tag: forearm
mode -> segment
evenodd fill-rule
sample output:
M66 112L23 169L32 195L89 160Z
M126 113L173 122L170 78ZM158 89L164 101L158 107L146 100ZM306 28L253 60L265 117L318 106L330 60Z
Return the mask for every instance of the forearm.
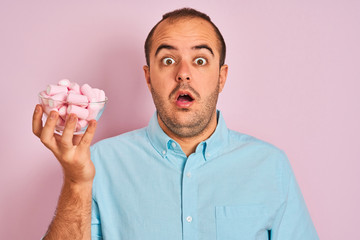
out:
M57 209L53 220L44 239L45 240L66 239L83 240L87 240L91 239L91 214L92 192L92 184L88 184L78 185L65 180L58 203Z

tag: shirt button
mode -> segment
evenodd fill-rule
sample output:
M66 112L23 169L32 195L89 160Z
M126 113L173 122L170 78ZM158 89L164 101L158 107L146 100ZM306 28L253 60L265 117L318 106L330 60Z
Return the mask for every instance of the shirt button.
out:
M172 142L172 147L175 148L176 147L176 143Z
M192 217L190 216L189 215L186 219L186 221L190 223L191 221L192 223Z
M191 177L191 173L189 172L187 172L186 176L190 178Z
M210 153L206 153L206 157L210 157L212 155Z
M162 153L164 156L166 153L165 149Z

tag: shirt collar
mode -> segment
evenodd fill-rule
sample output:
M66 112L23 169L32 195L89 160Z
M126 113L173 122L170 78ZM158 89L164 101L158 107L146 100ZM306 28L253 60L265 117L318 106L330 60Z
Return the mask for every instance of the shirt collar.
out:
M158 153L164 157L165 157L168 149L168 142L172 140L161 128L158 122L157 113L158 112L155 112L149 123L148 127L147 128L147 134L149 139L151 143Z
M200 143L199 144L196 149L196 153L202 146L202 154L204 155L204 159L207 160L211 159L215 157L220 153L220 149L227 145L228 137L228 129L222 116L221 112L217 109L217 126L213 134L206 140ZM158 122L157 113L156 111L148 124L147 130L147 134L150 141L152 145L155 149L161 156L165 157L169 150L175 150L171 147L176 145L172 144L175 143L179 146L176 142L167 135L161 128Z

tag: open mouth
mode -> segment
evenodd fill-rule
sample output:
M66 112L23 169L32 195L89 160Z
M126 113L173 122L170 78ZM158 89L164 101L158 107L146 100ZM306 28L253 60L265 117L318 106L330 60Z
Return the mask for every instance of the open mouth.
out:
M189 94L179 94L178 99L177 97L177 101L184 103L191 102L194 100Z
M184 91L179 91L177 94L176 103L177 107L181 108L182 109L186 109L190 108L193 103L195 102L195 98L192 96L190 92Z

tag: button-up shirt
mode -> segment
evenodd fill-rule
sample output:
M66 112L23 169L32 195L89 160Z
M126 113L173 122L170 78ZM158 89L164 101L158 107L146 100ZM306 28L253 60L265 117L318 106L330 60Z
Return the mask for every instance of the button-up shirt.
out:
M272 145L245 134L239 133L228 129L219 110L216 131L206 140L198 144L194 153L187 157L178 143L165 134L159 125L156 112L147 127L97 142L91 149L91 156L96 168L96 174L93 185L92 222L92 239L147 240L253 240L308 240L319 239L287 158L283 152Z

